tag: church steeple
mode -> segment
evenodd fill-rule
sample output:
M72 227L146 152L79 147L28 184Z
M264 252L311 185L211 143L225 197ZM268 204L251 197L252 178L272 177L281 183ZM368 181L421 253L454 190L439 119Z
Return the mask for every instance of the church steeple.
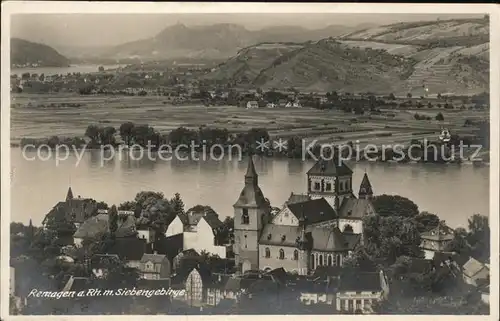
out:
M248 165L247 171L245 175L245 184L256 185L254 186L258 185L258 175L255 168L252 155L250 155Z
M69 201L73 199L74 197L73 198L73 193L71 187L69 187L67 192L66 201Z
M358 196L361 199L368 199L373 197L373 190L367 174L366 171L361 182L359 191Z

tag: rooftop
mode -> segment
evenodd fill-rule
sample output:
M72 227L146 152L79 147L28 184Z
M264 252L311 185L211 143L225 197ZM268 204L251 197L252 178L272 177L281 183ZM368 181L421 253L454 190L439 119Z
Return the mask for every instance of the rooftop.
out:
M345 176L352 175L353 171L342 161L337 158L339 157L331 157L331 159L320 158L307 173L307 175L330 176Z
M308 224L316 224L322 222L333 220L337 218L337 214L330 204L323 198L310 200L304 202L288 204L287 206L292 213L298 218L305 217Z

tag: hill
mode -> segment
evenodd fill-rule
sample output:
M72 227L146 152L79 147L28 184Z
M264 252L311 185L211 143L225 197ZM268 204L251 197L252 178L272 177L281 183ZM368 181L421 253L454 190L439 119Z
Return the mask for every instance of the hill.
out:
M259 45L247 48L206 76L209 79L223 80L243 86L286 89L292 87L307 91L317 91L321 92L333 90L351 92L371 92L387 94L392 92L400 96L411 92L413 96L445 94L474 94L489 91L489 46L488 21L484 19L459 20L406 23L372 28L338 37L295 45L276 44L281 50L270 49L273 44Z
M43 44L31 42L16 38L11 38L11 66L23 66L54 67L67 67L70 63L69 59L59 53L51 47Z
M155 36L151 38L126 43L112 48L100 53L101 57L116 59L131 58L137 58L145 60L158 60L178 58L198 58L213 59L228 58L237 54L239 50L249 46L265 42L297 42L316 41L326 37L339 36L367 26L363 25L356 27L349 27L337 25L333 25L320 29L313 30L295 26L282 26L270 27L259 30L248 30L241 25L224 23L207 26L198 26L190 27L180 24L168 27Z

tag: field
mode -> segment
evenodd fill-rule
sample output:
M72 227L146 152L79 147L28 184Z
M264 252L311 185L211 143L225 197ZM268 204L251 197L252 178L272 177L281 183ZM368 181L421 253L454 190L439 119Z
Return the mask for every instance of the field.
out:
M18 143L22 137L43 138L51 136L83 136L88 124L119 127L124 121L131 121L138 124L148 124L160 132L166 134L173 129L181 126L196 129L202 126L226 128L232 133L244 132L254 127L266 128L272 137L285 138L296 135L311 141L316 139L320 142L337 143L352 141L359 141L360 145L367 143L384 144L407 143L413 139L436 139L441 129L447 126L453 133L468 134L473 132L473 127L463 127L465 119L475 120L488 119L488 111L428 109L408 110L382 110L382 115L355 115L337 111L318 110L305 108L248 109L229 106L172 106L161 97L124 97L53 95L16 94L11 97L11 143ZM445 119L442 123L434 120L415 120L413 116L417 113L433 117L440 111ZM80 107L66 107L68 103L80 103Z

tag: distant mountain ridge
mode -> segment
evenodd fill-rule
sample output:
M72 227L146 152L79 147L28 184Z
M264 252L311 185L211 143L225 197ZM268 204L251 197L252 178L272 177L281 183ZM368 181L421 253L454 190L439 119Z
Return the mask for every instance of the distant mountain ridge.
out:
M320 29L312 30L297 26L277 26L254 31L237 24L222 23L206 26L199 26L189 27L182 24L177 24L166 28L155 36L150 38L131 42L116 46L102 53L103 57L116 59L131 58L138 58L146 60L157 59L167 59L188 57L211 58L217 59L230 57L236 54L241 49L261 42L300 42L315 41L329 37L335 37L367 27L367 25L356 27L333 25Z
M43 44L32 42L17 38L11 38L11 66L26 66L49 67L65 67L70 64L70 60L51 47Z
M404 95L411 92L413 96L439 93L468 94L475 94L489 91L489 23L487 19L454 19L456 20L403 23L371 28L317 41L311 41L300 44L282 43L265 43L245 48L207 75L206 78L227 82L236 86L286 89L292 87L302 90L323 92L332 90L354 92L394 93Z

